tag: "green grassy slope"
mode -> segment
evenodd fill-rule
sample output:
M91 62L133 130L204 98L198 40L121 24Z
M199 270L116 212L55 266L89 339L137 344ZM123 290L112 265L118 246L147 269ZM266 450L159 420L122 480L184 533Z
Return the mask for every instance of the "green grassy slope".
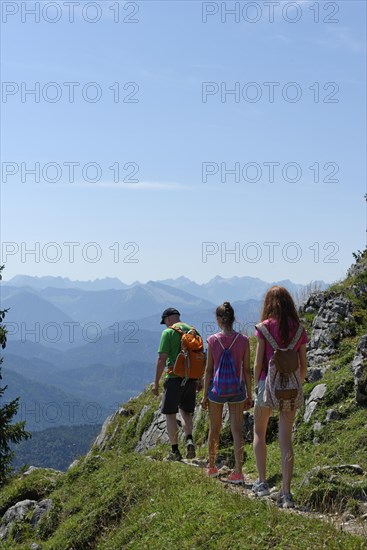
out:
M133 452L132 448L149 419L136 422L143 405L155 403L151 393L147 391L129 403L130 415L118 417L109 429L115 433L104 453L95 451L66 474L54 473L48 470L37 470L27 476L14 478L0 491L0 515L9 507L24 498L36 499L51 498L54 504L52 511L43 517L35 531L24 521L14 528L10 540L0 543L3 550L29 549L31 542L36 542L45 550L128 549L163 549L171 546L194 550L202 548L225 549L255 548L294 549L322 548L331 549L356 549L365 547L365 540L338 531L322 521L291 513L283 512L261 500L250 500L228 490L224 484L206 477L200 468L191 468L182 464L157 461ZM156 457L167 451L162 446L153 450ZM277 457L270 451L270 462ZM249 469L250 461L246 462L245 469Z
M3 550L29 549L31 542L37 542L43 549L66 550L145 548L160 549L171 547L186 549L212 548L223 549L257 548L292 549L324 548L337 549L355 549L364 547L361 539L337 531L323 522L280 511L276 508L260 501L249 500L225 490L220 482L206 478L201 470L174 463L155 462L120 449L107 451L99 456L92 456L66 474L57 476L45 471L38 471L5 487L0 496L0 510L4 510L12 503L27 495L31 498L40 498L48 495L54 502L54 509L41 520L35 532L24 522L13 529L12 539L2 543Z

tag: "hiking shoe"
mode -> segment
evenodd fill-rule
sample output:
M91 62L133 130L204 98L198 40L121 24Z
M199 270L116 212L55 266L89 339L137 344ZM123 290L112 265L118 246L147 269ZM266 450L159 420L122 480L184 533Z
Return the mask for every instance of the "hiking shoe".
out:
M196 455L195 450L195 446L192 440L193 439L189 439L186 444L186 457L187 459L191 459L195 458Z
M244 477L242 473L233 472L228 476L227 480L229 483L238 484L243 484L244 482Z
M279 496L278 502L278 506L281 508L293 508L295 507L295 503L293 499L293 497L291 493L287 493L285 494L281 492Z
M179 450L175 451L173 451L171 450L166 458L167 461L180 461L182 460L182 456Z
M219 476L219 471L217 467L211 467L207 468L206 472L208 476L214 478Z
M252 488L252 490L255 495L260 497L267 496L270 494L269 487L267 483L265 482L260 482L258 479L254 484Z

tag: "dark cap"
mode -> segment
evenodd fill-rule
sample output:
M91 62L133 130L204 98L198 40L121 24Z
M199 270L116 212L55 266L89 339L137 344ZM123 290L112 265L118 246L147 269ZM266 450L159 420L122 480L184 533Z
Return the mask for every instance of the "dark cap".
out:
M163 311L162 316L161 323L159 324L165 324L164 321L165 317L173 315L177 315L180 316L180 314L178 310L174 308L168 308Z

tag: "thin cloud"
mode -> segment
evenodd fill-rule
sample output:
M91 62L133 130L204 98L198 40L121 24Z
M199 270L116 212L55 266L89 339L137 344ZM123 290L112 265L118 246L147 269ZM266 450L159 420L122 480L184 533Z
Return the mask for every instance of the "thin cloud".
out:
M111 184L117 186L122 185L124 189L137 190L167 190L172 191L185 189L185 185L175 182L170 183L160 182L155 182L145 181L143 182L131 183L115 184Z
M277 40L287 44L290 44L291 42L290 38L282 34L277 34L270 37L271 40Z
M28 185L34 188L46 188L56 187L73 188L77 187L90 188L109 188L118 190L119 189L134 191L146 190L157 191L174 191L187 189L186 185L176 182L158 182L152 181L130 182L123 182L103 181L93 182L79 181L75 182L65 181L60 181L52 183L48 182L30 183ZM11 185L25 186L23 182L17 181Z
M350 28L338 25L337 27L328 27L326 30L326 36L323 38L310 38L307 40L314 44L329 47L335 49L346 49L354 53L366 53L366 45L365 41L359 39L354 36Z
M76 185L79 187L89 187L98 188L98 187L128 190L133 191L149 190L154 191L170 191L183 190L186 186L180 183L176 182L166 182L144 181L139 182L97 182L95 183L79 182L76 184L59 184L62 185Z

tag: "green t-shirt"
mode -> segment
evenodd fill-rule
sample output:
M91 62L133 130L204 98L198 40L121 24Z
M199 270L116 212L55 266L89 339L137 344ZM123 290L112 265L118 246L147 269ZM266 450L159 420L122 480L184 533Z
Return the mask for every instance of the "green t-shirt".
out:
M162 353L167 354L166 367L167 369L166 374L166 378L175 377L177 376L171 372L172 370L178 354L181 350L181 335L175 330L170 328L166 328L162 333L158 351L158 353ZM192 327L185 323L179 322L174 324L177 326L186 332Z

